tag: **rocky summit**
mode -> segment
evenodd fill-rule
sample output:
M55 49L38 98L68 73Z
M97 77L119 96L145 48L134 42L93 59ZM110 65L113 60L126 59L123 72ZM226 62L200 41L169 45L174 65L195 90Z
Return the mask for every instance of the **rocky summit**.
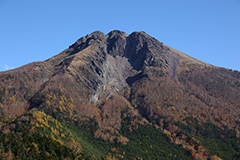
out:
M37 159L75 159L186 159L240 159L240 72L214 66L198 60L172 48L143 32L134 32L129 35L121 31L115 30L106 35L99 31L94 32L81 38L61 53L43 62L34 62L13 70L0 72L0 158L20 159L26 157Z

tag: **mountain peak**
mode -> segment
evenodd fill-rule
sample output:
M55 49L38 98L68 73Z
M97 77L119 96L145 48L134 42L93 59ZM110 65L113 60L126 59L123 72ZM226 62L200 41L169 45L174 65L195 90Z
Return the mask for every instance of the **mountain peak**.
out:
M102 40L100 39L105 39L106 36L103 32L99 31L94 31L96 32L92 32L89 36L86 36L86 38L98 39Z
M133 32L129 35L135 36L144 35L150 37L146 32L142 31L135 31Z
M114 30L112 31L107 34L109 36L107 37L120 36L128 36L125 32L118 30Z
M157 67L163 72L168 74L169 76L174 78L177 66L179 63L180 57L184 58L172 50L154 38L142 31L138 32L134 32L129 35L119 30L115 30L110 32L106 35L100 31L96 31L86 36L81 38L71 46L70 46L68 52L67 50L69 56L79 53L78 55L82 57L84 54L85 59L101 59L103 60L96 63L104 63L106 60L106 56L110 57L109 56L125 58L132 68L138 71L146 71L147 67ZM80 53L91 46L92 50L93 51L86 54Z

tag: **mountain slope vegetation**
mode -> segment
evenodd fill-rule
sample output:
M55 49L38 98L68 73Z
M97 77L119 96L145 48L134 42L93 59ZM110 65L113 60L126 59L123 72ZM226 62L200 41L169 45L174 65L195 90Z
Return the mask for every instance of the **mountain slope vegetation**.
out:
M172 48L167 46L144 32L134 32L129 35L123 32L115 30L107 34L97 31L79 39L67 49L55 56L43 62L34 62L13 70L0 72L0 127L1 131L0 158L18 159L20 157L27 157L31 159L39 159L43 157L53 159L168 159L239 159L240 153L240 72L218 67L202 62ZM21 149L20 144L24 145Z

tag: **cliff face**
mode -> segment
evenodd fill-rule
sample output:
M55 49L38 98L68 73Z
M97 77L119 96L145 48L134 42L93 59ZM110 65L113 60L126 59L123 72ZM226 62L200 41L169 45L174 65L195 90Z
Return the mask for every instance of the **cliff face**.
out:
M100 31L96 31L91 34L81 38L68 48L59 54L43 62L35 62L14 70L0 73L0 98L1 122L4 127L6 120L13 120L17 117L36 108L45 112L57 119L70 119L77 122L95 119L99 127L95 132L95 137L111 142L115 139L122 143L127 143L128 139L118 132L125 117L140 117L131 121L134 125L149 123L173 133L177 130L191 125L191 133L198 134L210 137L229 137L240 136L239 118L240 110L240 72L213 66L195 59L167 46L143 32L134 32L128 35L120 31L112 31L106 35ZM217 134L206 125L211 124L220 130ZM104 132L111 129L111 133Z

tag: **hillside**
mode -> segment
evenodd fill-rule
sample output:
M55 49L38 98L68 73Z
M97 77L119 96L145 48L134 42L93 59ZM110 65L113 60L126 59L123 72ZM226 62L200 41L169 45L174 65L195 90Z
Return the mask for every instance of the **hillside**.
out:
M106 35L99 30L81 38L68 48L59 54L45 61L31 63L16 69L0 73L0 126L1 130L0 157L8 157L13 158L32 155L33 159L40 159L43 155L51 159L55 157L70 158L109 159L113 158L124 159L203 159L240 159L240 72L218 67L202 62L172 48L167 46L143 32L134 32L129 35L120 31L112 31ZM21 140L30 136L29 143L19 142L27 147L20 152L15 143L16 137ZM60 147L47 149L44 143L40 143L39 138ZM38 153L39 157L33 157L33 152ZM12 144L11 148L6 144ZM36 151L31 151L32 147Z

